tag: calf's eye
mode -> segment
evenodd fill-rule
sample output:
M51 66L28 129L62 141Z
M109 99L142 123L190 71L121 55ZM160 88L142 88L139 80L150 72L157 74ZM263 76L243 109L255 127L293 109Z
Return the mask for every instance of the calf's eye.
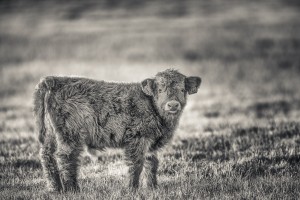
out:
M161 93L162 91L162 89L158 89L158 92Z
M182 91L184 94L185 90L186 89L181 89L181 93Z

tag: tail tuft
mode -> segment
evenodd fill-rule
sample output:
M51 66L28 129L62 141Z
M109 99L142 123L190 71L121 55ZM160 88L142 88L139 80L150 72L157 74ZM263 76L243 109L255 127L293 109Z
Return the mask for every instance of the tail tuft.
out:
M36 125L38 133L39 136L38 136L40 143L44 144L46 130L45 125L44 119L45 115L45 97L47 92L52 90L52 89L55 85L55 80L51 77L47 77L43 79L40 82L37 86L34 93L34 113L36 120Z

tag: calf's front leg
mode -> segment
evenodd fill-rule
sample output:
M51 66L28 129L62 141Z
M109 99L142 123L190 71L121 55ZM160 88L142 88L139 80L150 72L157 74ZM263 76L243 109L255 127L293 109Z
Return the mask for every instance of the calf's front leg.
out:
M132 143L126 147L125 152L125 156L127 163L127 164L129 167L129 177L130 175L129 187L134 191L136 191L138 189L139 185L139 181L141 173L143 169L144 163L145 157L144 159L145 145L142 143L144 142L134 142L136 143Z
M146 156L145 165L145 172L147 179L147 186L150 188L156 188L157 186L157 171L159 162L157 157L157 153L155 152L156 153L152 153Z

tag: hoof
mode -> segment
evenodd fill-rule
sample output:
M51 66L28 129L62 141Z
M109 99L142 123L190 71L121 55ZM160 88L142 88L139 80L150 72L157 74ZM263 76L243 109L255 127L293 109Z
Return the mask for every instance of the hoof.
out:
M77 193L75 192L80 192L80 187L76 184L77 185L71 184L66 184L63 189L63 192L72 192Z
M62 189L58 187L52 187L54 186L49 187L49 185L47 189L49 191L47 192L54 193L58 193L62 192Z

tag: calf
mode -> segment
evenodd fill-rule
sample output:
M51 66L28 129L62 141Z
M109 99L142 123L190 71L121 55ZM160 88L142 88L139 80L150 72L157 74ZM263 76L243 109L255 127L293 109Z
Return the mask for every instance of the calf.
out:
M99 81L83 78L61 77L50 76L43 79L37 86L34 96L34 110L41 148L41 159L44 172L50 190L57 191L74 191L79 189L78 185L77 176L79 157L85 146L92 149L102 150L106 148L124 148L126 162L129 167L130 180L129 184L132 189L137 189L139 185L139 178L144 166L147 176L147 186L156 188L157 182L156 174L158 166L157 151L170 141L176 128L181 113L186 104L187 94L193 94L197 92L201 82L200 77L187 77L175 70L170 69L159 73L153 78L146 79L140 83L119 83Z

